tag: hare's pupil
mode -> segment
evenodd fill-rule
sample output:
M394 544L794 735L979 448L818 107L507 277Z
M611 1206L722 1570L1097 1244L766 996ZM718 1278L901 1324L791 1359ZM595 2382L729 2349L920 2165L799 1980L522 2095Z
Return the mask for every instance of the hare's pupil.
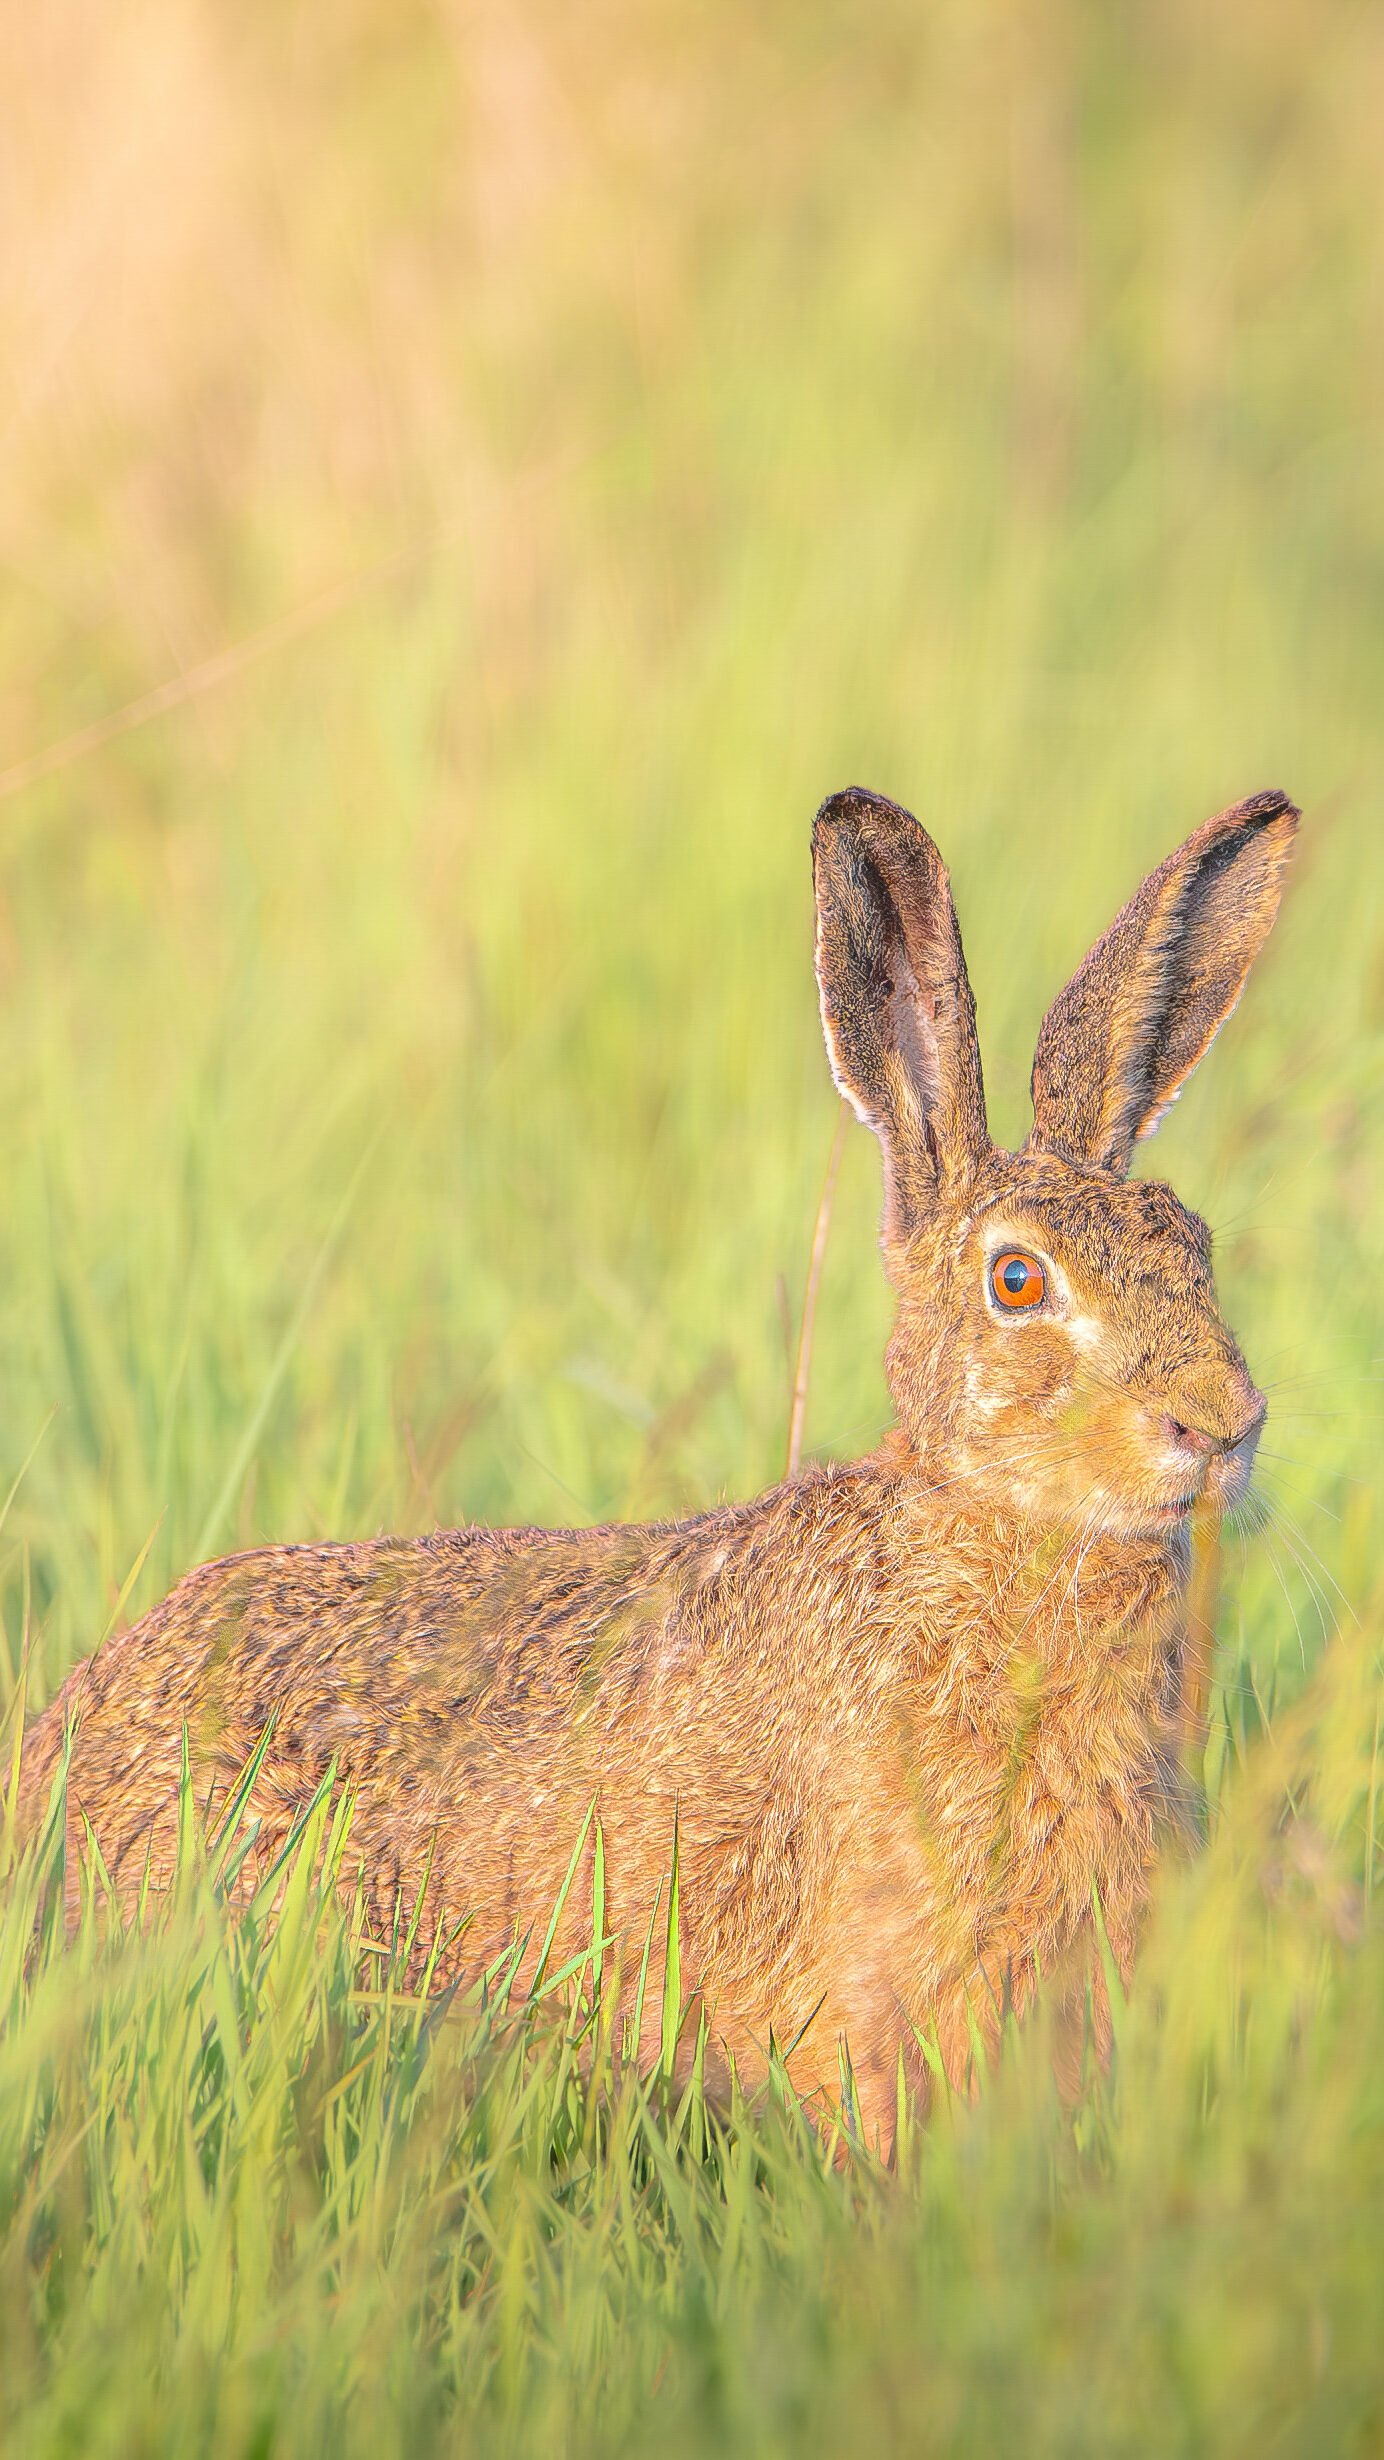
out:
M1023 1296L1027 1287L1030 1269L1023 1259L1014 1256L1003 1268L1002 1277L1005 1288L1010 1295L1017 1298Z

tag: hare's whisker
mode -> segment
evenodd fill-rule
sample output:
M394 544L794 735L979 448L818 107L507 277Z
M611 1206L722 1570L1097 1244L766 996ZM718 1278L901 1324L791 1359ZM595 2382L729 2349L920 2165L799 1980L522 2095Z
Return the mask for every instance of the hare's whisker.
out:
M1335 1594L1342 1612L1353 1621L1358 1620L1355 1607L1337 1578L1291 1512L1280 1501L1277 1505L1277 1517L1284 1532L1289 1533L1311 1563L1324 1586Z
M1270 1538L1271 1547L1275 1539L1289 1558L1311 1601L1318 1620L1322 1641L1328 1641L1339 1630L1340 1617L1332 1608L1332 1601L1305 1555L1294 1530L1280 1514Z
M1306 1647L1301 1625L1293 1599L1278 1556L1275 1535L1272 1529L1266 1529L1268 1559L1282 1590L1297 1638L1303 1671L1307 1671L1308 1661Z
M1343 1516L1309 1489L1300 1478L1286 1476L1285 1464L1295 1467L1301 1466L1291 1455L1269 1454L1259 1456L1267 1459L1271 1469L1268 1483L1279 1485L1287 1484L1304 1503L1340 1525ZM1346 1484L1363 1484L1367 1481L1337 1472Z

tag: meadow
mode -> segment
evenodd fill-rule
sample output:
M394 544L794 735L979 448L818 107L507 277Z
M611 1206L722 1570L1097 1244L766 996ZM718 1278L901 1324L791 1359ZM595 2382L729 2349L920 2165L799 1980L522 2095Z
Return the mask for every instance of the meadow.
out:
M1279 783L1306 813L1282 918L1238 1015L1143 1159L1211 1221L1225 1307L1271 1400L1257 1519L1228 1543L1203 1857L1168 1870L1109 2073L1061 2108L1035 2023L978 2095L905 2138L896 2175L825 2149L781 2089L720 2114L623 2064L589 1972L534 2012L421 2004L318 1891L335 1808L318 1805L281 1908L232 1928L192 1835L177 1896L127 1939L40 1913L58 1846L0 1881L0 2447L24 2453L408 2454L1370 2454L1384 2446L1384 1931L1381 1173L1384 1168L1384 24L1350 0L1090 7L1079 0L774 0L752 12L655 0L343 0L235 10L220 0L65 1L0 28L9 127L0 163L0 1123L0 1787L21 1727L75 1659L202 1557L266 1539L680 1512L769 1484L784 1465L798 1313L836 1110L815 1016L807 830L822 795L854 779L917 809L949 860L976 986L995 1133L1021 1139L1033 1037L1047 1001L1140 875L1211 809ZM813 1347L808 1452L866 1451L887 1426L877 1150L853 1130L838 1181Z

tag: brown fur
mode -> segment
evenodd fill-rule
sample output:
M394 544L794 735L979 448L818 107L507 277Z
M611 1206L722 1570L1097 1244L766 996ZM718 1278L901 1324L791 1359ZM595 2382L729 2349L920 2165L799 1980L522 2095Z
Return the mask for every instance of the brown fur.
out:
M88 1823L123 1900L172 1866L184 1729L199 1798L214 1812L273 1720L250 1810L261 1825L247 1887L333 1762L356 1789L352 1842L381 1925L412 1900L431 1858L421 1935L470 1914L452 1962L470 1972L546 1920L589 1805L597 1804L608 1869L607 1916L633 1969L679 1821L683 1975L707 2013L717 2054L753 2075L775 2037L804 2093L831 2097L847 2041L865 2133L889 2134L898 2068L925 2087L916 2033L932 2034L955 2081L1044 1976L1073 2008L1101 1989L1091 1909L1094 1889L1121 1969L1128 1972L1160 1837L1191 1819L1179 1757L1189 1505L1223 1506L1246 1480L1263 1407L1216 1306L1205 1231L1165 1187L1116 1175L1112 1121L1152 1115L1209 1040L1270 922L1295 814L1282 797L1259 797L1200 830L1126 909L1044 1026L1034 1140L1015 1157L989 1145L969 988L941 860L911 816L855 789L823 806L814 833L821 1004L836 1074L886 1149L886 1262L900 1302L887 1365L900 1423L874 1458L806 1473L752 1502L654 1528L442 1532L414 1541L267 1549L204 1567L75 1671L25 1741L20 1825L37 1824L70 1725L69 1882ZM985 1291L996 1245L1037 1249L1050 1278L1045 1308L1009 1321ZM590 1935L591 1848L566 1907L564 1947ZM1185 887L1219 847L1210 913Z

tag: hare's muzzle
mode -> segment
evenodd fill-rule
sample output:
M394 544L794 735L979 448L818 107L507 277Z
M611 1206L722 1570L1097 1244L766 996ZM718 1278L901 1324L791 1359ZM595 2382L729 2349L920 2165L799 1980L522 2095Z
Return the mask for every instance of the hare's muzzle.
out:
M1235 1430L1229 1434L1183 1422L1171 1414L1165 1415L1163 1423L1164 1432L1169 1442L1208 1460L1232 1455L1245 1445L1256 1442L1265 1418L1267 1406L1263 1396L1256 1393L1254 1407Z
M1181 1405L1185 1415L1175 1407L1164 1412L1160 1430L1171 1455L1188 1471L1188 1492L1178 1503L1187 1509L1206 1492L1223 1510L1239 1500L1247 1484L1267 1410L1266 1398L1243 1373L1235 1378L1232 1391L1218 1398L1218 1407Z

